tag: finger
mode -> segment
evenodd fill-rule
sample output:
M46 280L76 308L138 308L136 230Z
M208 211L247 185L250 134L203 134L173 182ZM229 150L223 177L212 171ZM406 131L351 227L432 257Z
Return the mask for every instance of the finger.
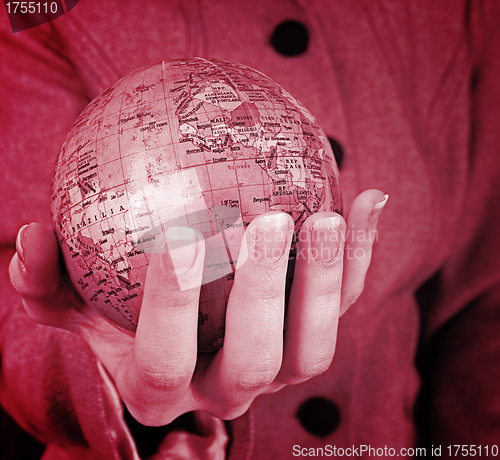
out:
M293 221L289 215L281 212L270 212L255 218L246 230L227 310L224 345L211 365L205 383L205 389L211 394L219 395L218 402L226 411L217 415L226 418L232 418L240 414L260 390L274 380L280 368L282 359L285 283L289 251L293 233Z
M340 215L328 212L315 214L307 219L300 232L295 265L294 278L288 308L283 365L278 376L277 382L289 384L298 383L309 379L326 371L330 365L334 355L336 342L343 268L343 256L345 229L345 222Z
M190 228L176 227L166 230L167 250L163 253L151 254L146 280L145 290L135 339L134 352L116 369L119 388L131 413L141 422L150 425L164 424L168 422L173 399L179 405L189 385L195 368L197 353L197 333L199 294L202 278L204 255L204 241Z
M371 260L373 244L377 239L377 222L388 199L388 196L377 190L372 189L361 193L353 202L347 220L347 230L345 246L344 263L344 276L342 288L341 305L340 314L342 315L358 298L363 290L366 274Z

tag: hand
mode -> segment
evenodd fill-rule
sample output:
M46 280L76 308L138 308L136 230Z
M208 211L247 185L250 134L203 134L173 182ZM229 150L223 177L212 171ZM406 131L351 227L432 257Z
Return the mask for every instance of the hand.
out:
M328 212L315 214L307 219L300 233L294 279L288 308L286 329L283 334L285 280L293 223L287 214L277 212L267 213L255 218L245 232L247 260L236 269L235 281L228 301L224 345L216 354L197 354L198 305L205 244L201 240L183 254L152 254L148 271L137 332L134 339L113 327L79 297L60 262L57 243L53 233L36 223L23 227L18 234L17 249L9 268L12 284L22 296L25 311L37 322L71 330L83 336L113 379L121 397L131 413L140 422L147 425L164 425L187 411L203 410L221 419L232 419L244 413L258 394L275 392L287 385L305 381L327 370L334 355L339 317L360 296L370 261L376 222L385 202L384 194L376 190L369 190L358 196L352 205L346 226L355 236L364 231L365 238L352 238L344 248L346 224L340 215ZM179 268L179 261L184 261L185 267ZM181 284L192 286L181 290Z

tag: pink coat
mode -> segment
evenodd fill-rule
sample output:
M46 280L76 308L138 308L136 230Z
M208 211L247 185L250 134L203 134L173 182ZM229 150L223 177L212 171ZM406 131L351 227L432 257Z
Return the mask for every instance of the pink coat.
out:
M0 120L1 150L0 251L1 258L0 351L1 355L0 404L23 428L49 447L43 459L138 459L138 453L130 430L124 421L119 397L85 342L72 333L36 324L28 318L8 280L6 268L13 253L17 230L25 223L39 221L49 225L49 187L54 159L73 121L92 98L129 71L164 60L193 56L208 56L241 63L260 70L282 85L308 107L343 154L341 173L345 211L359 192L373 187L391 195L378 227L379 234L363 295L340 320L338 348L331 368L323 375L275 394L258 397L245 415L224 424L201 413L204 433L175 432L162 441L160 458L220 458L226 450L230 459L288 458L335 449L386 448L381 457L407 448L441 446L444 457L452 444L492 446L500 439L500 229L500 179L500 5L497 1L421 0L271 1L267 0L105 1L81 1L67 14L43 25L13 34L3 12L0 21ZM288 19L301 23L302 38L287 48L287 29L276 27Z

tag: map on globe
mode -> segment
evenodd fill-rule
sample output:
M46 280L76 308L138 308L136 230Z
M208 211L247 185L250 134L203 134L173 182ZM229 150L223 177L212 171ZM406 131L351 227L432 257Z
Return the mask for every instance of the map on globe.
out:
M133 334L137 326L148 265L152 252L165 252L164 232L170 226L191 226L204 236L206 251L199 312L199 350L213 350L222 344L225 308L233 280L244 230L255 216L267 211L286 211L294 218L296 232L308 216L322 210L341 212L341 199L337 168L328 142L313 116L284 89L264 75L243 65L199 58L165 62L132 72L99 95L81 114L72 128L57 160L52 186L51 209L53 222L70 276L76 288L88 303L114 324Z

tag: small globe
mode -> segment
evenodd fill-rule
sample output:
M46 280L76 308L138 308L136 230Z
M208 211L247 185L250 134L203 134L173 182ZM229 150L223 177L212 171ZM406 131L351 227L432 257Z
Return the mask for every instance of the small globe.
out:
M85 301L119 329L134 335L138 323L148 264L152 253L164 249L164 233L170 227L189 226L204 236L206 252L199 307L198 346L199 351L214 351L222 345L227 300L232 286L243 231L256 215L273 210L285 211L294 218L296 235L307 216L319 211L341 211L341 198L337 167L329 142L311 114L285 90L266 76L246 66L213 59L191 58L170 62L164 62L132 72L103 92L87 106L72 127L57 159L51 193L52 220L71 281ZM292 259L287 281L290 286L293 266Z

